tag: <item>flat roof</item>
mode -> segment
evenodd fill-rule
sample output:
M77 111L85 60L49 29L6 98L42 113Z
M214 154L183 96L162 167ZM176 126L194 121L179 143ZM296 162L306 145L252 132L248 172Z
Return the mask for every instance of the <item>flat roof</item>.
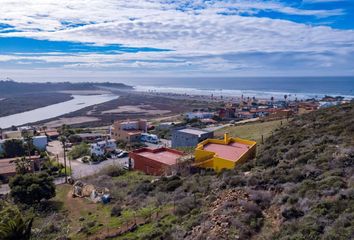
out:
M207 131L202 130L198 129L187 128L183 129L178 130L178 131L190 134L197 135L199 136L203 134L208 133Z
M167 165L172 165L176 164L177 159L181 157L183 155L181 154L176 153L166 150L156 152L152 152L147 150L136 154L151 159L155 161L163 163Z
M204 145L203 149L207 151L214 152L220 157L231 161L237 161L242 155L248 151L250 147L249 145L236 142L232 142L227 145L222 144L210 143Z
M22 157L16 157L14 158L8 158L0 159L0 174L16 173L16 163L14 161L21 158ZM40 159L40 156L34 155L36 156L31 156L30 160L32 161ZM27 156L26 159L28 158Z
M104 136L107 134L95 133L82 133L78 134L75 134L83 138L88 137L97 137Z
M122 130L126 132L127 132L128 135L138 135L142 133L142 130Z

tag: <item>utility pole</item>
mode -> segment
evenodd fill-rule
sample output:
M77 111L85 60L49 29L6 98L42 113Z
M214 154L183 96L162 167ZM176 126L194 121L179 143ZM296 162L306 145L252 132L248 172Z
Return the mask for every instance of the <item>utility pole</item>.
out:
M64 157L64 165L65 179L65 183L67 183L67 172L66 157L66 146L64 141L63 143Z
M63 135L60 139L61 144L62 142L64 152L63 157L64 155L64 165L65 179L65 183L67 183L67 171L66 156L66 139Z

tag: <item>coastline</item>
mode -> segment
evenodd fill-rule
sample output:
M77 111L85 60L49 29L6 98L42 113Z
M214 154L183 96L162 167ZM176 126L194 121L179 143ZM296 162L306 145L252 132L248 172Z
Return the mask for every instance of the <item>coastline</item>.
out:
M294 100L297 98L298 100L315 99L320 99L327 95L330 96L342 96L347 100L354 99L354 93L351 95L331 92L323 93L296 92L290 91L280 91L270 90L266 91L254 90L246 90L214 88L204 88L182 87L167 87L145 86L140 86L138 85L134 87L136 91L144 93L154 93L167 94L197 96L206 96L210 97L212 95L216 97L221 97L221 96L235 99L239 98L243 95L245 97L255 97L258 99L269 99L273 97L278 100L282 100L284 97L284 95L287 95L289 100Z
M30 124L40 126L48 124L49 127L56 127L61 124L65 124L85 127L90 126L97 127L111 124L114 120L133 119L141 118L150 119L172 116L186 111L190 111L198 107L203 108L207 105L223 101L240 102L242 99L255 97L262 100L268 100L272 97L277 100L283 100L285 94L288 100L303 100L311 98L319 99L330 94L300 93L291 93L283 92L246 90L220 89L205 89L186 87L179 88L175 87L165 87L143 86L134 86L134 90L127 90L110 88L109 91L107 88L98 90L81 90L59 91L54 93L67 94L75 94L79 96L84 96L91 97L107 95L118 96L116 99L91 104L67 113L61 114L41 120L29 122L21 125ZM354 98L354 95L340 95L346 98ZM77 105L84 104L79 102Z

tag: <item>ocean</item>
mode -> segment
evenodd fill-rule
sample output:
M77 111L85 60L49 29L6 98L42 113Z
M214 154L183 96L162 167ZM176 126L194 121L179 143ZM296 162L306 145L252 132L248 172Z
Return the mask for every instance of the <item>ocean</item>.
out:
M227 78L208 78L165 78L143 79L135 79L126 83L133 84L138 91L149 91L164 92L184 94L190 94L224 96L240 96L242 95L251 97L268 98L272 97L279 98L283 98L285 94L291 99L321 98L326 95L338 96L342 96L348 99L354 98L354 77L249 77Z

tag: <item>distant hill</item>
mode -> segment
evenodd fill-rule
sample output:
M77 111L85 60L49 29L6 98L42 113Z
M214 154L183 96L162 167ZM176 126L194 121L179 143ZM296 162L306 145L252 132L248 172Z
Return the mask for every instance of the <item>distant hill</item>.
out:
M133 89L133 87L126 85L122 83L113 83L107 82L101 83L87 82L77 83L65 82L53 83L49 82L43 83L29 83L17 82L9 80L0 81L0 95L16 94L27 93L46 92L51 91L77 90L97 90L101 87L107 88L124 89Z

